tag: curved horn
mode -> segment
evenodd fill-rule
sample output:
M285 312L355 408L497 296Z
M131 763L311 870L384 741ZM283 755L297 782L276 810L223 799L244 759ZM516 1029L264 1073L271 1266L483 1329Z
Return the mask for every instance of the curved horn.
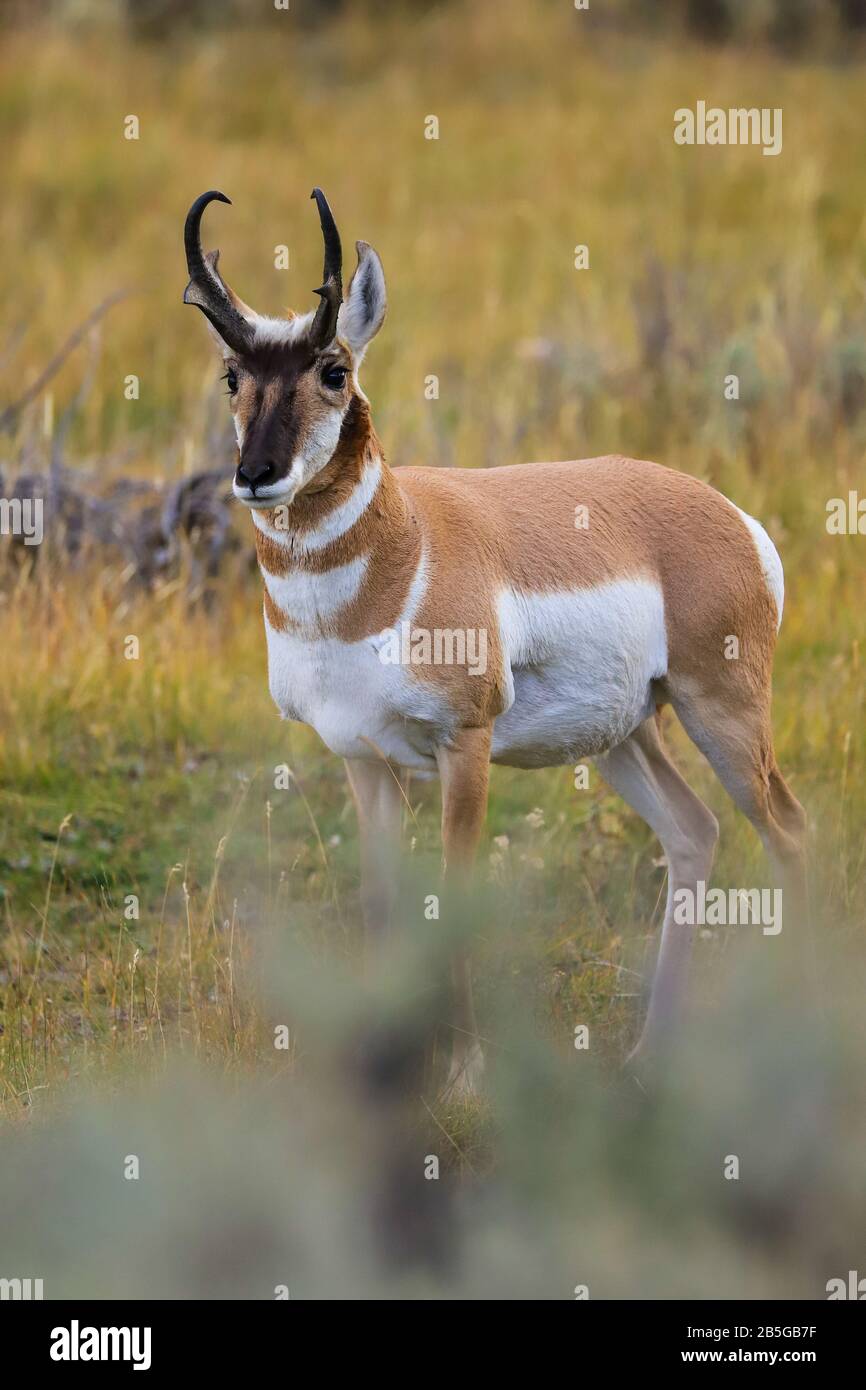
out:
M332 341L336 333L338 315L342 300L342 250L340 238L331 210L322 190L316 186L310 194L317 204L324 244L323 284L314 292L322 298L309 333L315 346L323 347Z
M211 201L218 201L229 204L231 200L217 190L211 190L199 196L192 205L187 215L184 228L184 243L190 280L182 297L185 304L194 304L202 310L227 344L236 351L243 352L251 346L253 327L237 308L234 297L217 270L219 251L203 254L200 236L200 227L203 211Z
M324 283L333 276L342 292L341 274L342 270L342 250L340 236L327 200L321 189L317 187L311 192L311 199L315 199L319 211L320 223L324 241L324 254L323 277Z

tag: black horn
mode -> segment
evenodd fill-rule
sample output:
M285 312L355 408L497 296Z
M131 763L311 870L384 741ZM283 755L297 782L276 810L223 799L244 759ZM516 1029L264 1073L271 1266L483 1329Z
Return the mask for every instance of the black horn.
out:
M218 272L219 250L204 255L201 244L200 227L203 211L213 200L229 204L231 200L218 190L211 190L199 196L192 205L187 215L184 228L184 241L188 271L190 279L183 296L185 304L194 304L202 310L230 348L241 353L250 347L253 335L253 327L237 308L235 298Z
M317 203L324 243L323 285L314 292L322 298L309 333L315 346L323 347L332 341L336 333L338 315L342 300L342 251L340 237L329 205L322 190L317 187L312 190L311 198Z

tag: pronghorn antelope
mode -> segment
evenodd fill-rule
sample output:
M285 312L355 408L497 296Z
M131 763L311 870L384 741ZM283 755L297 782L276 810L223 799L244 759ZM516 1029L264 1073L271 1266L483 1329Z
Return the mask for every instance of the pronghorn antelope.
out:
M805 816L775 762L770 717L772 659L784 599L781 562L764 528L705 483L650 462L618 457L481 469L388 467L357 372L386 312L383 266L371 245L357 242L357 267L343 296L340 236L323 193L314 189L326 251L316 312L261 317L236 296L219 273L217 252L202 254L199 225L206 205L225 196L212 190L195 200L185 222L189 282L183 299L204 310L223 357L238 446L234 494L251 511L262 578L271 694L284 717L309 723L345 763L360 822L363 910L372 934L387 921L394 878L389 869L401 818L401 774L408 769L441 777L443 856L447 870L470 865L483 830L490 762L525 768L556 766L593 756L603 776L659 836L668 864L668 896L650 1002L636 1055L652 1051L681 1007L693 931L674 918L674 892L708 880L718 831L716 819L672 765L663 743L658 712L668 702L741 810L752 821L793 895L803 896ZM428 659L384 660L390 633L485 633L487 659L473 668ZM472 1090L484 1065L472 1003L468 958L455 962L452 1088ZM725 639L738 637L739 659L730 660Z

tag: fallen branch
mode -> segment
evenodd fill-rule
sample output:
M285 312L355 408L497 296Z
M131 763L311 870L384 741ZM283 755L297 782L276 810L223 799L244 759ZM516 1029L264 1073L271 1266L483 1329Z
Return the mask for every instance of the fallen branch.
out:
M0 430L10 430L14 425L21 411L35 399L60 369L67 358L84 339L92 327L116 304L130 294L129 290L123 289L114 292L105 299L74 329L65 342L39 375L34 383L15 401L5 408L0 417Z

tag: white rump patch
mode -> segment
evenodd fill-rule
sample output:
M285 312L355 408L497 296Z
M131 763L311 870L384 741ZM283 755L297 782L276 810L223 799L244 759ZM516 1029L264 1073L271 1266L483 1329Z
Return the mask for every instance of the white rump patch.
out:
M743 511L733 503L731 503L749 529L758 554L769 591L774 600L777 611L777 632L781 625L784 602L784 576L782 564L777 549L764 527L755 519Z

